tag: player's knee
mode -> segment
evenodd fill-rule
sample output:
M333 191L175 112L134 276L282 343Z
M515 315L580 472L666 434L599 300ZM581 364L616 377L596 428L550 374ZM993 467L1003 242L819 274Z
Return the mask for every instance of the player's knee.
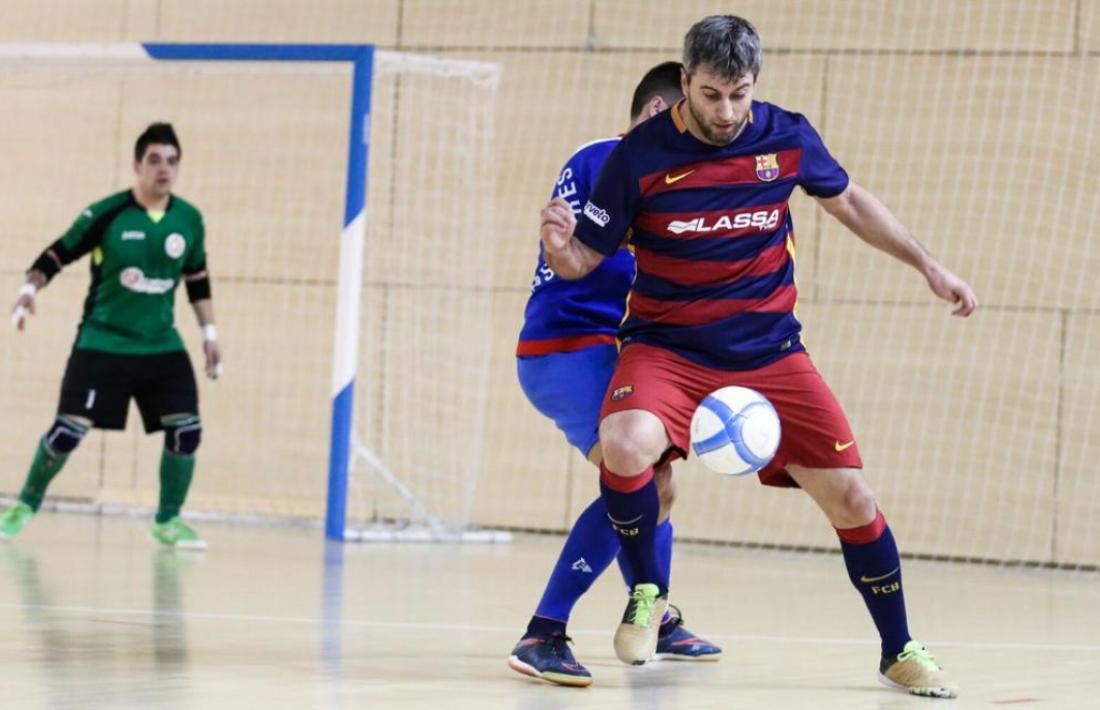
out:
M65 456L75 450L88 431L89 424L64 415L59 415L43 438L43 443L47 451L53 456Z
M165 434L165 449L177 456L186 457L194 455L200 445L202 429L200 417L196 415L168 418L163 422Z
M863 524L875 518L877 507L874 495L869 486L860 476L855 475L845 488L840 502L843 516L848 519L852 526Z
M654 462L650 451L651 447L641 433L635 430L619 428L610 431L605 439L601 431L601 441L605 466L611 471L621 476L634 476L642 473Z

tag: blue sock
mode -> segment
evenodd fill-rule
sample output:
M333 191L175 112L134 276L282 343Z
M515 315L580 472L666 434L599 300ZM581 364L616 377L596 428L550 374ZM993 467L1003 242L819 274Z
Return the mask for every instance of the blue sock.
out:
M662 584L661 564L657 560L656 533L660 504L652 467L638 477L622 477L611 472L601 463L600 491L613 527L617 531L622 551L633 574L635 583L652 583L657 585L662 595L667 593L667 582Z
M837 530L850 579L863 598L881 637L883 657L890 657L899 654L911 638L909 634L902 585L899 556L894 538L880 511L873 522L860 528Z
M581 514L571 528L535 613L534 617L561 622L562 633L575 604L609 565L619 550L619 541L607 518L607 510L602 498L597 498ZM533 631L529 624L528 633L547 634L543 624L532 621L539 631Z

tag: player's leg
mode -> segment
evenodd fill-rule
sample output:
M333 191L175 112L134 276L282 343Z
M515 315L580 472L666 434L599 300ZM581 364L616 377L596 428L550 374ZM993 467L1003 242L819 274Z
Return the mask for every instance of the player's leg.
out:
M634 581L629 602L615 636L615 652L622 662L637 665L644 663L655 653L660 620L667 609L667 584L663 584L656 541L660 510L660 501L656 485L654 466L670 443L661 420L649 411L636 409L612 413L601 422L600 435L605 454L600 469L600 491L613 528L618 533L623 554L633 572Z
M903 592L900 557L892 533L876 503L873 494L857 469L812 469L788 464L787 470L797 483L813 498L837 531L850 580L860 593L880 634L882 645L879 678L886 685L917 695L948 698L957 696L957 687L920 643L912 639L909 633Z
M611 521L635 578L630 601L615 636L616 655L627 664L643 664L656 650L659 626L667 606L667 580L663 579L656 542L660 510L660 500L655 479L655 466L671 448L681 451L686 447L691 414L698 399L695 389L704 389L708 384L698 382L692 366L656 348L634 345L623 350L604 403L599 433L604 456L600 471L600 489Z
M806 354L798 353L753 373L741 383L759 390L770 399L779 414L784 436L774 461L760 473L762 482L772 485L800 485L814 500L837 531L849 577L862 596L882 639L881 678L903 686L915 694L953 696L955 688L923 648L909 636L901 576L900 559L895 541L859 469L863 466L856 443L843 409Z
M60 414L45 434L39 439L35 453L17 501L0 517L0 539L10 539L17 535L39 509L50 482L61 470L71 453L79 444L91 426L91 421L80 417Z
M690 631L684 624L683 616L679 607L669 604L661 620L654 660L696 661L713 662L721 659L722 654L721 648ZM655 467L654 480L656 481L660 506L659 522L655 535L655 543L660 571L658 586L670 587L674 529L669 515L676 499L676 487L670 463L665 462ZM632 590L635 582L635 575L625 555L620 552L617 558L628 590Z
M524 635L512 650L507 664L512 670L560 684L582 686L591 684L591 675L573 656L568 646L567 623L574 605L612 561L619 550L618 540L608 521L602 500L597 499L582 512L572 526ZM587 348L571 352L520 358L517 362L519 380L526 396L540 413L553 420L572 445L597 463L601 455L596 431L602 398L618 355L616 346L607 345Z
M39 440L18 500L0 518L0 539L10 539L19 533L38 510L50 484L92 426L116 429L124 428L129 400L129 383L123 367L108 354L75 349L71 354L66 367L55 421Z
M873 494L858 470L846 468L836 469L814 469L788 464L787 471L817 504L837 532L850 579L862 596L880 634L882 655L888 657L898 655L910 640L902 584L899 554L891 532L876 504Z
M199 534L179 516L192 482L196 461L195 456L202 439L202 426L198 411L197 386L187 353L181 351L159 355L143 356L139 367L144 375L141 385L135 392L135 398L147 433L164 431L164 439L159 468L160 490L158 509L151 530L152 537L161 544L179 549L204 549L206 544Z

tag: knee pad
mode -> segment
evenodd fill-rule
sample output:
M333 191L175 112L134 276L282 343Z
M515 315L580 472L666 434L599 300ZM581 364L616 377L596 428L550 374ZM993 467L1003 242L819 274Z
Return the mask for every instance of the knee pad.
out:
M43 437L43 443L50 456L65 456L72 452L79 444L88 431L87 427L65 416L58 416L52 426Z
M165 448L170 452L178 456L192 456L198 450L201 439L201 421L198 415L169 420L164 422L165 438Z

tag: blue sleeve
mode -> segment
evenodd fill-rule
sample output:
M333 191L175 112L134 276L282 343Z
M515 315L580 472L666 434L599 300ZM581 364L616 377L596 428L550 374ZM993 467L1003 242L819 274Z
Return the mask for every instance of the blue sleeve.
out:
M849 176L836 160L831 156L818 133L804 117L799 117L802 146L799 183L808 195L825 198L837 196L846 189L849 183Z
M571 207L575 216L580 219L582 208L591 187L591 181L589 161L585 159L586 152L582 150L572 156L562 169L552 191L551 199L560 198L564 199Z
M638 183L630 168L628 140L623 139L612 151L605 162L578 219L574 236L583 243L606 256L615 255L633 222L640 198Z

